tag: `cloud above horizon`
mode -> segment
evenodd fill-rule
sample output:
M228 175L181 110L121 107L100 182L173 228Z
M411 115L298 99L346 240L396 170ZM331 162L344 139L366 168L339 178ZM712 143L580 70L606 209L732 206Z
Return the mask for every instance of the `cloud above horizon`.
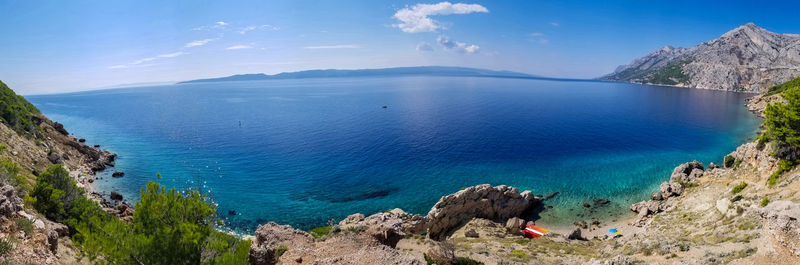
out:
M360 46L351 44L346 44L342 45L333 45L313 46L307 46L303 48L307 49L356 49L361 48Z
M205 31L215 29L222 29L226 28L229 24L229 23L222 21L218 21L211 25L201 26L194 28L191 30L200 31Z
M277 30L281 29L279 27L267 24L263 24L265 25L255 26L248 26L239 30L239 33L243 35L251 31L258 30Z
M429 16L440 15L462 14L479 13L489 13L488 9L478 4L469 4L459 3L453 4L449 2L441 2L436 4L417 4L411 7L406 7L397 11L393 17L402 23L392 25L407 33L432 32L445 27Z
M216 40L214 39L205 39L201 40L198 40L187 43L184 47L187 48L202 46L207 44L210 42Z
M470 54L479 52L480 47L476 45L472 44L468 44L461 42L456 41L446 36L442 35L437 38L437 43L443 47L444 49L449 50L455 51L461 53L465 53Z
M227 46L226 50L234 50L245 49L249 49L254 48L250 45L236 45L228 47Z
M146 62L151 62L157 60L161 58L172 58L187 54L189 53L181 51L177 52L171 53L158 55L153 57L149 57L137 60L131 63L127 64L110 66L109 69L121 69L133 67L144 67L154 65L152 64L142 64Z

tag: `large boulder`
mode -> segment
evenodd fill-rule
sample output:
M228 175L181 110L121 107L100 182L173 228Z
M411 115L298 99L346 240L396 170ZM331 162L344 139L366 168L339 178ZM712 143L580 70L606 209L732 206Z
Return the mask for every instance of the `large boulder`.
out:
M516 235L521 234L521 230L522 230L526 223L525 220L518 217L513 217L511 218L510 218L506 221L505 226L508 231L509 232Z
M308 233L293 228L287 225L279 225L273 222L262 225L259 225L255 233L255 240L251 244L249 255L249 260L250 264L259 265L269 265L276 264L277 260L276 254L279 247L283 246L285 247L290 246L307 245L312 244L313 239Z
M23 201L20 197L16 195L16 192L13 186L9 185L5 185L0 188L0 216L4 216L8 217L19 211L23 209Z
M427 240L426 243L427 248L426 253L427 257L431 260L436 264L456 264L455 247L451 243L445 242L440 242L431 240Z
M64 162L64 159L58 154L54 153L50 153L47 158L53 164L59 164Z
M395 247L399 241L406 235L406 231L411 231L421 233L424 229L424 221L419 221L423 224L418 224L415 220L421 220L422 217L409 214L399 209L396 209L388 212L380 213L365 217L361 214L353 214L338 223L339 229L346 230L354 230L363 231L378 242L391 247Z
M502 223L513 217L519 217L540 201L529 191L520 192L515 188L503 185L494 187L488 184L484 184L467 188L456 193L442 197L433 207L427 215L429 219L428 234L431 239L441 240L454 229L474 218L483 218Z
M788 249L796 256L800 256L800 220L800 203L796 203L788 201L776 201L759 210L760 215L766 220L766 228L769 234L779 243Z
M695 160L695 161L685 163L680 165L674 169L672 173L670 178L670 182L680 182L684 183L690 181L690 175L696 178L698 173L693 174L693 170L698 169L701 176L704 168L703 165L699 162Z

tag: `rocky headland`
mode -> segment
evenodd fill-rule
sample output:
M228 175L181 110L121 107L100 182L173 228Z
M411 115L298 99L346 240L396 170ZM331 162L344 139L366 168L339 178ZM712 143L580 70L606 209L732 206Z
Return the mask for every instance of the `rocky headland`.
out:
M762 92L771 87L788 81L800 75L800 34L781 34L768 31L752 23L748 23L730 31L718 38L690 48L677 48L666 46L643 57L634 60L630 63L619 67L612 73L600 78L605 80L620 81L648 84L669 85L705 89L751 92Z

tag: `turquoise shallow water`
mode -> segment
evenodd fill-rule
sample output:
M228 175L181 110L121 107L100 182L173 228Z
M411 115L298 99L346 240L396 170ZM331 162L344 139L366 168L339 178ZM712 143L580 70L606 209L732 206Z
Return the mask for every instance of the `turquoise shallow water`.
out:
M128 198L136 198L139 189L161 172L163 184L180 187L201 186L219 205L219 213L234 229L246 231L265 221L275 221L307 229L358 211L368 214L396 207L424 215L441 196L481 183L512 185L539 194L561 192L546 204L553 207L540 213L540 223L565 224L594 217L606 219L626 214L628 204L646 198L676 165L691 160L720 163L723 156L755 134L759 121L743 107L745 95L726 92L602 82L577 82L492 78L400 77L396 78L339 78L193 84L132 88L27 97L48 116L63 123L70 132L119 154L116 170L127 173L124 178L111 178L108 170L96 184L101 190L118 190ZM580 204L593 198L609 198L613 203L590 214Z

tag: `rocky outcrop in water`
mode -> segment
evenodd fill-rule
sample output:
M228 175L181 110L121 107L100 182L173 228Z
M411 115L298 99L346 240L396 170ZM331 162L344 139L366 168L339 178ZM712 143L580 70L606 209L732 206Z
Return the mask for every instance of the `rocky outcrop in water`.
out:
M748 23L726 33L718 38L690 48L675 48L668 46L635 60L628 65L620 66L611 74L602 77L600 79L653 84L672 85L705 89L753 92L764 92L768 88L800 76L800 34L781 34L770 32L751 23Z
M428 229L428 236L433 239L440 240L455 228L474 218L483 218L503 223L510 218L519 217L540 201L529 191L520 192L515 188L503 185L493 187L487 184L467 188L456 193L442 197L428 213L429 222Z

